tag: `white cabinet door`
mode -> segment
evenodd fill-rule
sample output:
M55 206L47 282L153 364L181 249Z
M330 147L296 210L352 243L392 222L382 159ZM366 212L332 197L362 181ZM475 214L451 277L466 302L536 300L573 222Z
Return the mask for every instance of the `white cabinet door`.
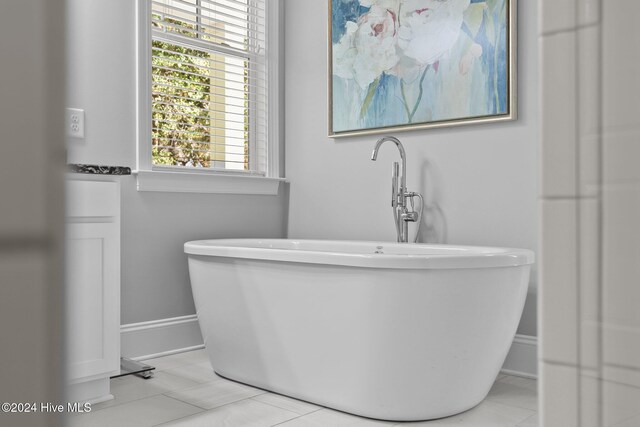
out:
M66 302L67 324L67 356L70 381L109 376L119 372L120 356L120 338L119 334L120 314L120 297L119 224L114 222L92 223L67 223L67 264L66 268L67 280Z

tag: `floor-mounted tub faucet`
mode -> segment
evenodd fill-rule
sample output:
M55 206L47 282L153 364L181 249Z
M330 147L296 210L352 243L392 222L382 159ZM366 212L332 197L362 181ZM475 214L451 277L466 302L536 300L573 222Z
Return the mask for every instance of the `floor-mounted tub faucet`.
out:
M415 237L414 242L418 239L424 203L423 197L420 193L408 192L406 185L406 154L403 146L399 140L392 136L386 136L378 139L371 156L371 160L376 161L379 149L382 144L387 141L393 142L399 150L402 166L402 172L400 175L398 162L393 162L392 175L392 199L391 204L393 211L398 242L408 242L408 222L417 222L418 226ZM418 213L414 209L414 198L419 197L420 203ZM407 200L410 200L411 210L407 205ZM400 182L397 181L400 177Z

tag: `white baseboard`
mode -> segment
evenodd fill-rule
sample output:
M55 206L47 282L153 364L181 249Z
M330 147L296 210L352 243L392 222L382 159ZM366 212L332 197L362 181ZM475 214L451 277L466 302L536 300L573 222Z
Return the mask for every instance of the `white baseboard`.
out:
M205 347L204 346L196 314L192 315L124 325L121 326L121 356L136 360L141 360L173 354Z
M505 374L514 375L529 378L537 378L537 337L524 335L516 335L510 350L504 363L501 372Z

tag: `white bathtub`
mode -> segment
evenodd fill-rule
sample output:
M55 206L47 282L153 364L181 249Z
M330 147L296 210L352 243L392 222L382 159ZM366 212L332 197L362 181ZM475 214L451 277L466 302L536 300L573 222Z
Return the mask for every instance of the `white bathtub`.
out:
M485 398L497 375L511 345L524 305L533 253L527 250L461 246L335 241L234 239L194 241L185 244L193 292L199 321L213 369L221 376L278 393L365 417L395 421L424 420L449 416L472 408Z

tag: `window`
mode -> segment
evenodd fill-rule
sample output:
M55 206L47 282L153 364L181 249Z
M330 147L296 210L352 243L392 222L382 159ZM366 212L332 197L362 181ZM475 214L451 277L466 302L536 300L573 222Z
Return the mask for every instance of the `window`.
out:
M141 172L180 172L249 177L277 177L277 127L269 124L277 122L277 103L272 100L273 86L277 86L277 38L273 23L277 23L277 3L272 0L144 0L140 10L140 22L144 27L140 43L142 79L139 100L139 190ZM164 176L162 180L173 179L178 175Z

